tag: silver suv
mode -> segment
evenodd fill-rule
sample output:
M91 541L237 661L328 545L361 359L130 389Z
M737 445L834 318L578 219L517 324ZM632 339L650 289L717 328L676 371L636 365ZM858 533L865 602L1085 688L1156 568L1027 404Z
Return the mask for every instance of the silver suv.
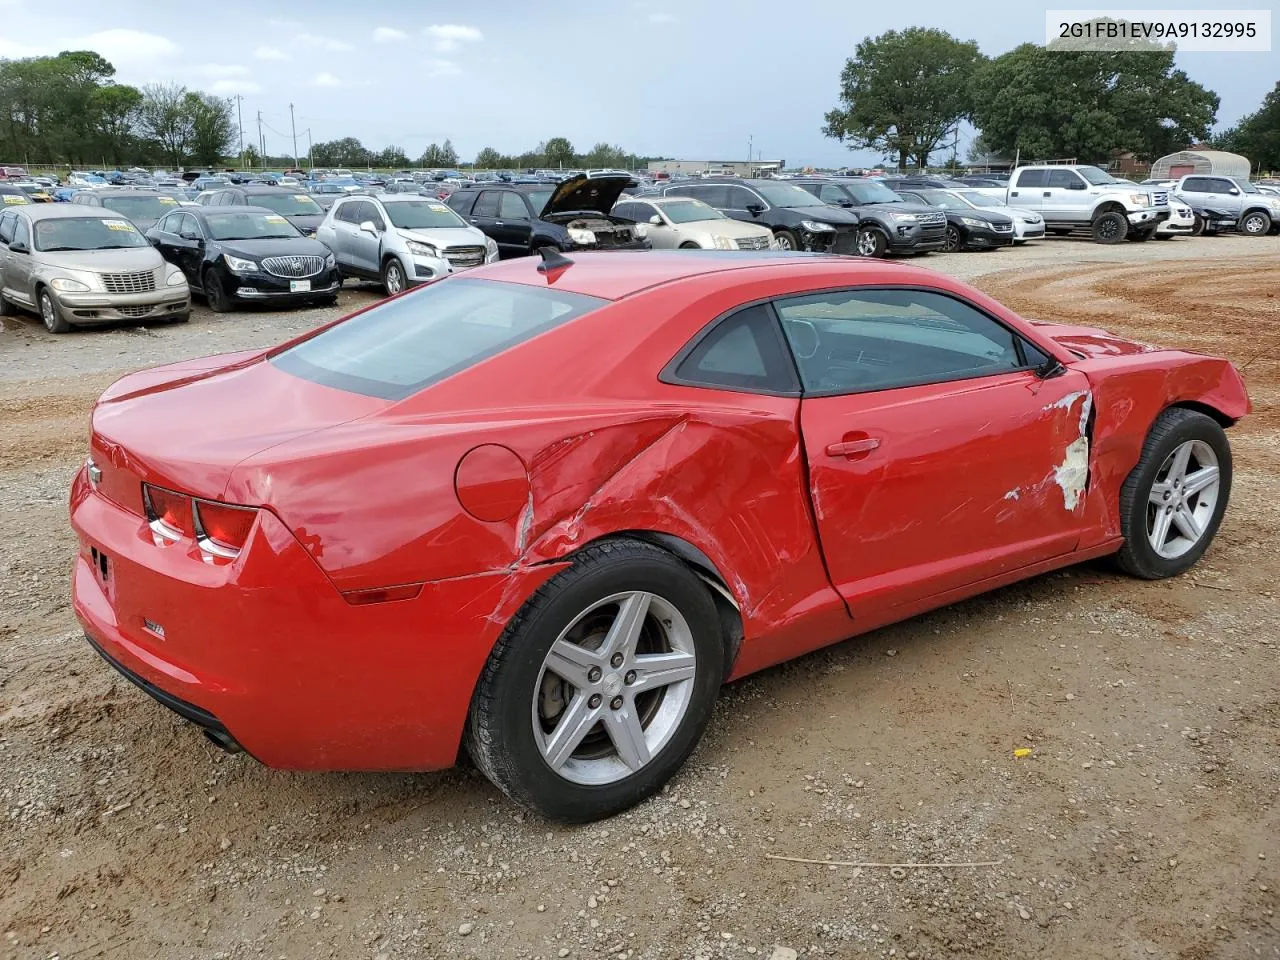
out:
M132 223L103 209L75 204L41 204L12 207L0 213L0 315L10 315L20 309L38 313L51 334L66 333L75 326L132 320L187 320L190 310L190 293L184 276L178 268L165 262Z
M383 194L375 196L347 196L336 201L319 227L315 236L333 252L343 276L379 281L390 296L411 286L499 259L498 245L477 228L468 224L444 202L412 194Z
M1206 232L1214 232L1219 224L1233 222L1240 232L1248 236L1262 236L1280 231L1280 198L1266 194L1247 179L1215 175L1186 175L1169 188L1190 206L1200 218Z

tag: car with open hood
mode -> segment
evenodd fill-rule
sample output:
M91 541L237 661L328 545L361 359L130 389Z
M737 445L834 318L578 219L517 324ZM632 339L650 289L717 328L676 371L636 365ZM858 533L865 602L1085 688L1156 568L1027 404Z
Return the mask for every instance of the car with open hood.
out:
M590 249L613 250L648 250L647 226L616 215L611 211L631 180L628 176L589 177L580 174L558 183L514 184L477 184L462 188L449 195L447 204L497 243L501 257L526 256L547 246L564 252Z
M265 208L285 218L305 236L314 236L317 229L325 217L325 209L311 196L299 189L267 184L245 184L209 191L202 205L214 208L233 206L252 206Z
M388 295L398 294L405 288L498 260L498 245L478 228L465 222L453 209L437 199L408 193L396 193L366 196L354 195L338 198L319 227L315 237L333 252L343 277L379 281Z
M74 204L24 204L0 209L0 316L22 310L37 313L50 333L61 334L80 326L127 321L186 320L190 311L190 293L182 273L165 262L133 224L109 210Z
M147 238L166 260L178 266L193 289L203 294L211 310L224 313L239 304L268 302L289 305L332 305L342 284L334 255L320 241L305 237L283 216L263 207L234 206L228 207L189 206L174 210L147 233Z

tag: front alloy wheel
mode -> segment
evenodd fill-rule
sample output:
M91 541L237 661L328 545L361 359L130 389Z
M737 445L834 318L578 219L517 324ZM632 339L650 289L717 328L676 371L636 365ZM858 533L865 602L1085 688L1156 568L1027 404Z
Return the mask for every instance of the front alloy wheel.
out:
M946 231L944 245L944 252L957 252L963 249L963 240L959 228L953 225L949 225Z
M1249 236L1264 236L1271 230L1271 219L1267 214L1260 211L1251 211L1244 219L1241 225L1242 232Z
M883 256L886 244L883 235L877 230L866 228L858 232L856 242L856 251L859 256L874 258Z
M660 789L696 745L708 721L723 674L724 652L718 611L707 587L681 560L653 545L628 538L592 543L574 556L574 563L541 586L510 621L495 646L473 694L465 738L466 748L478 768L507 795L555 820L586 821L608 816L634 805Z
M1156 554L1166 559L1176 559L1190 550L1201 540L1215 511L1221 480L1217 456L1206 442L1199 440L1187 440L1178 445L1161 466L1149 493L1146 528L1149 541Z
M389 296L395 296L405 289L406 282L404 270L398 259L392 258L383 266L382 281L385 292Z
M39 303L42 322L48 331L53 334L62 334L70 331L72 327L63 317L59 308L48 289L43 289L40 294Z

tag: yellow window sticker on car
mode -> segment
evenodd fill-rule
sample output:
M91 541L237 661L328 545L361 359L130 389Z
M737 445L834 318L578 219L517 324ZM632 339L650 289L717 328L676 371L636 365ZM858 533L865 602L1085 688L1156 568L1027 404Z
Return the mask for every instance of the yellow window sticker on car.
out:
M158 197L160 203L166 205L178 205L178 201L171 197Z
M266 222L270 223L281 224L289 222L285 217L278 215L269 215L265 217Z
M440 204L429 204L429 208L434 212L442 213L447 212L449 208L444 205Z
M293 198L297 201L306 201L310 199L309 195L301 194L299 195L294 195Z
M112 219L103 221L109 230L124 232L135 232L134 226L130 223L124 220Z
M28 198L24 196L5 194L3 198L5 204L20 205L29 203Z

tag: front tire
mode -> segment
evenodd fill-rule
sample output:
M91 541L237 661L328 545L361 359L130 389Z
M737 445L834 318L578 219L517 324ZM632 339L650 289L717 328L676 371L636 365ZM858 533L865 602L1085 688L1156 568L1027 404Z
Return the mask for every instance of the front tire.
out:
M881 231L871 228L864 228L858 232L855 243L856 252L860 256L870 258L884 258L887 247L887 241Z
M1092 222L1092 238L1095 243L1112 244L1121 242L1127 237L1129 226L1128 219L1122 212L1112 210L1102 213Z
M1205 233L1205 222L1203 217L1198 214L1194 214L1193 224L1190 233L1191 236L1199 236Z
M775 239L778 249L789 251L798 251L801 249L797 237L792 231L786 230L778 230L775 234Z
M403 266L397 258L391 256L383 265L381 276L381 282L386 296L394 296L402 292L406 288L407 282Z
M1272 220L1266 212L1254 210L1246 214L1240 225L1240 229L1246 236L1255 237L1265 236L1270 232L1272 225Z
M232 308L231 302L214 270L209 268L202 276L202 286L209 309L215 313L228 313Z
M479 769L508 796L553 820L585 822L616 814L655 794L693 751L709 719L724 672L724 651L716 607L708 590L684 563L656 546L627 538L596 543L578 553L572 566L553 577L533 595L507 625L490 656L472 698L465 738L466 748Z
M944 252L960 252L965 248L964 239L958 227L951 225L947 226L944 243Z
M1160 415L1148 434L1139 462L1123 484L1120 495L1120 516L1125 545L1115 557L1121 569L1142 579L1157 579L1177 575L1192 567L1206 551L1222 520L1230 494L1232 471L1231 447L1221 426L1206 414L1184 408L1171 408Z
M41 290L38 300L42 322L50 334L64 334L72 330L72 325L65 320L58 305L47 288Z

